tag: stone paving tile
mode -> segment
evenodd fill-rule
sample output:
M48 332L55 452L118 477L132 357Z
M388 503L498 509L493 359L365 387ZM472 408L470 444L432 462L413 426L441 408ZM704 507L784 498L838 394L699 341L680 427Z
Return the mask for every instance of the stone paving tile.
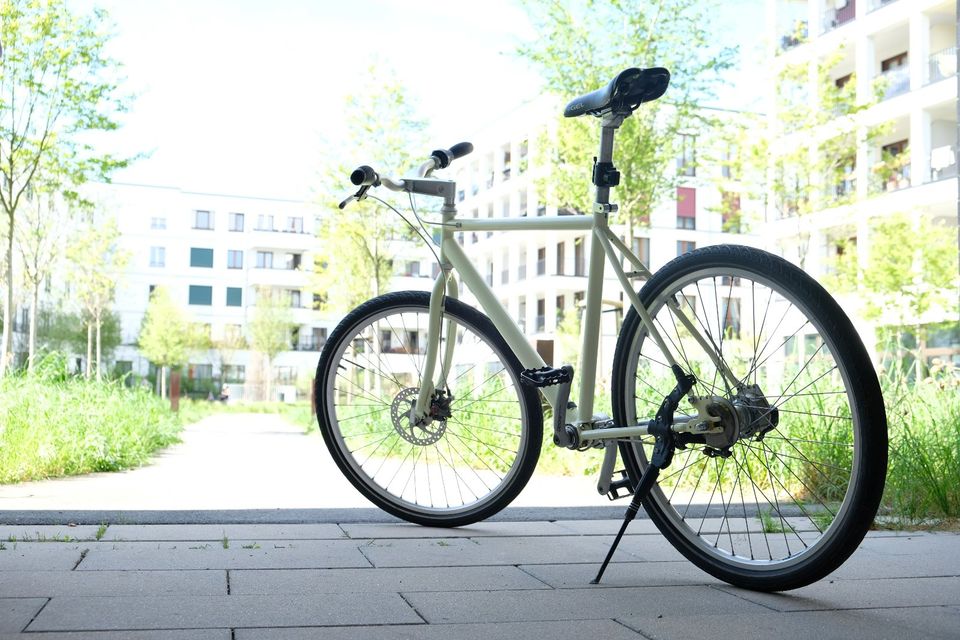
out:
M923 607L904 609L870 609L851 611L825 611L788 613L701 615L663 616L634 616L617 618L624 624L653 640L714 640L718 638L776 638L780 640L867 640L890 639L927 640L959 637L960 609L941 607Z
M0 597L24 597L28 596L45 597L70 596L147 595L227 595L226 571L221 570L205 571L28 571L4 572L0 578Z
M508 538L376 540L361 546L362 553L377 567L504 565L552 563L562 559L572 562L601 562L606 552L602 539L593 537L565 536L561 537L526 537Z
M94 540L99 529L97 525L80 525L76 526L58 525L6 525L0 524L0 541L7 543L14 541L67 541Z
M323 598L302 595L260 596L243 595L233 596L79 597L53 598L28 628L30 632L143 629L264 627L391 624L422 623L421 617L397 594L367 594L361 599L352 594L324 594Z
M48 600L44 598L5 598L0 600L0 632L7 633L14 633L23 630Z
M607 618L644 613L651 615L674 615L688 613L693 607L699 613L761 612L770 610L714 588L693 586L689 587L651 587L607 589L569 589L542 591L538 590L524 591L519 598L517 593L500 592L404 593L405 598L428 623L497 622Z
M225 536L230 540L238 539L251 540L308 540L337 539L347 537L344 532L337 524L295 524L281 525L259 524L240 524L206 525L111 525L102 540L107 541L221 541Z
M551 586L560 589L580 588L625 587L724 584L688 562L613 562L607 567L600 585L589 585L599 570L600 563L572 564L522 565L519 568Z
M553 536L574 535L573 531L565 527L559 522L480 522L465 527L449 528L426 527L405 523L368 524L364 523L340 525L349 537L360 539L427 538L468 537L484 537Z
M364 592L382 593L439 591L546 589L550 587L527 573L511 566L491 567L440 567L418 568L302 570L238 570L230 572L230 594L240 594L329 593Z
M867 538L861 543L860 547L847 562L830 576L836 578L849 579L948 576L960 576L960 537L956 534L923 534L919 535Z
M37 542L21 543L3 542L0 548L0 571L69 570L73 569L81 559L83 551L96 543L83 542L71 543Z
M497 623L483 624L412 625L367 627L347 627L324 629L236 629L235 640L293 640L323 638L327 640L513 640L519 638L549 638L553 640L582 640L586 638L603 638L607 640L635 640L642 637L622 625L610 620L588 620L584 621Z
M618 532L622 522L621 520L608 520L571 520L557 521L557 525L576 534L583 535L614 535ZM653 522L638 516L635 520L631 522L625 535L644 535L661 534Z
M781 611L825 610L870 608L960 605L960 578L901 578L903 579L822 580L809 586L783 593L762 593L745 590L725 585L718 588L748 600Z
M640 561L681 561L688 562L663 536L625 536L621 542L614 557L621 562L628 560L630 555ZM606 550L614 540L613 536L603 537L603 545ZM602 538L594 538L600 540Z
M0 640L35 640L39 638L43 640L231 640L231 634L229 629L192 629L189 630L118 631L68 632L57 632L38 634L34 633L16 634L0 634Z
M88 554L77 569L82 571L101 570L145 570L313 568L370 567L369 563L357 548L359 542L350 540L304 541L273 541L231 540L227 549L219 542L136 542L92 543Z

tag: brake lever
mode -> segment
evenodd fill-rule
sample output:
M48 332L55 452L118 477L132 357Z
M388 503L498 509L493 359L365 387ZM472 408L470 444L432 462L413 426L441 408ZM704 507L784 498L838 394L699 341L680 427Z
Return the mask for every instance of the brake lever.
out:
M353 194L342 201L339 205L339 209L343 209L352 201L361 201L365 199L368 191L372 185L363 185L358 189L357 193Z

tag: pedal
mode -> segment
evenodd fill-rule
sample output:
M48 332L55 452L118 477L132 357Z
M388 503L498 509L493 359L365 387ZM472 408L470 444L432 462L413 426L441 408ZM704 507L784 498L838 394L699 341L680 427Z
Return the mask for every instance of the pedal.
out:
M606 495L612 501L625 497L630 496L634 494L634 486L630 481L628 476L626 470L620 470L616 473L620 473L621 479L611 482ZM621 490L625 491L621 495Z
M533 369L526 369L521 372L521 382L526 385L540 388L552 386L559 384L569 384L572 380L572 367L567 365L559 368L555 368L546 366L541 368Z

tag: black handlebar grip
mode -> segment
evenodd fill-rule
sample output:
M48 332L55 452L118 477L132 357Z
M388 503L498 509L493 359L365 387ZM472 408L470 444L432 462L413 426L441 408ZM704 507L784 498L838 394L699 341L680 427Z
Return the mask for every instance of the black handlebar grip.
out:
M471 142L461 142L452 146L449 150L454 160L469 154L475 149Z
M351 175L350 179L353 184L357 186L373 186L379 179L377 174L371 166L363 165L354 170Z
M468 154L473 151L473 145L468 142L461 142L448 149L439 149L435 150L431 153L431 157L436 159L437 168L442 169L448 167L452 161Z

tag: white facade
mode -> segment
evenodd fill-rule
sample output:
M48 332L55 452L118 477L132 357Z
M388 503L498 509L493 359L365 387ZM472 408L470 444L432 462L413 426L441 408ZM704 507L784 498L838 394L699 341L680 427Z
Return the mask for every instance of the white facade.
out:
M763 233L775 241L786 258L797 260L793 240L800 230L809 234L809 248L803 266L816 277L828 273L842 243L855 243L861 265L869 256L871 228L876 221L894 213L922 216L946 225L956 236L957 214L957 4L951 0L769 0L768 5L768 29L774 31L771 72L767 85L773 88L775 75L787 65L807 64L811 68L808 95L816 96L815 64L841 51L839 64L831 70L831 79L839 86L853 73L858 101L866 104L880 86L880 99L874 106L858 115L855 124L862 141L866 130L883 125L886 131L868 144L859 143L849 180L842 188L851 192L845 203L800 218L771 219ZM858 327L869 349L874 347L874 324L861 320ZM957 320L936 309L927 317L910 320L924 324ZM831 136L831 129L820 132L795 132L777 143L790 146L795 136ZM938 354L960 362L960 342ZM854 317L860 315L856 299L843 300ZM769 117L777 118L774 96L769 96ZM877 324L897 324L897 317L881 318Z
M141 375L148 374L149 364L135 346L152 289L157 285L167 288L174 302L194 321L208 326L214 345L243 335L254 313L257 291L270 291L289 305L295 329L291 332L291 349L278 355L273 362L278 397L291 398L298 380L301 388L315 369L319 351L336 319L325 317L315 310L310 277L317 240L314 232L316 209L302 202L187 192L174 188L118 184L94 186L95 198L104 210L116 218L122 235L121 246L131 252L131 259L116 295L115 309L121 318L122 343L114 355L118 365ZM230 384L232 397L259 395L263 381L262 361L254 353L242 350L216 350L192 355L184 377L203 380L214 376Z

